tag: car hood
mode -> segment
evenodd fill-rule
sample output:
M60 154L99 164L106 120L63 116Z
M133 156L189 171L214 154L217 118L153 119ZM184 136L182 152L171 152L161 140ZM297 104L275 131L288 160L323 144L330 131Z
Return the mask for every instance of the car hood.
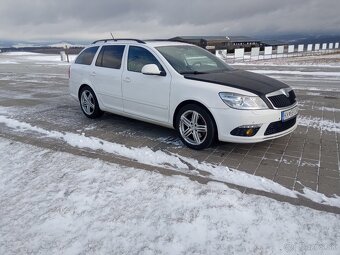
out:
M267 94L278 90L284 88L290 87L284 83L279 81L263 75L241 70L231 70L227 71L215 73L191 74L185 74L184 77L188 79L212 83L223 85L251 92L258 95L263 98Z

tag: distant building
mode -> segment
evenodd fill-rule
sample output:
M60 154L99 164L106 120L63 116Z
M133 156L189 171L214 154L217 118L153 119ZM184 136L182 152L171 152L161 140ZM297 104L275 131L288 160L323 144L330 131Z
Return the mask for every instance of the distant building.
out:
M277 46L283 45L285 46L289 44L288 42L280 41L281 40L277 40L263 39L265 40L261 40L261 42L263 45L264 46L272 46L274 51L275 50L277 49Z
M245 48L246 51L250 50L251 47L258 47L262 46L261 41L257 39L246 36L180 36L169 39L171 40L189 43L194 44L201 47L206 49L214 53L216 50L227 49L230 53L236 48Z
M231 43L234 48L247 47L256 47L261 45L261 41L257 39L251 37L245 36L227 36L227 38L229 38Z
M229 42L230 44L230 40L224 36L179 36L177 37L171 38L170 40L183 42L193 44L201 47L213 52L220 49L227 49Z

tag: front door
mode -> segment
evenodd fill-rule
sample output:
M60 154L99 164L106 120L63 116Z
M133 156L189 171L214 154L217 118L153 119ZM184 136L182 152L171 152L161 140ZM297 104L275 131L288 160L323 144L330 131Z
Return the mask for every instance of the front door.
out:
M127 59L127 63L122 76L122 86L123 98L124 112L156 121L166 123L169 121L169 102L171 78L169 72L165 73L165 71L159 60L148 49L137 46L129 46ZM145 64L156 64L165 75L146 75L141 72L142 69Z

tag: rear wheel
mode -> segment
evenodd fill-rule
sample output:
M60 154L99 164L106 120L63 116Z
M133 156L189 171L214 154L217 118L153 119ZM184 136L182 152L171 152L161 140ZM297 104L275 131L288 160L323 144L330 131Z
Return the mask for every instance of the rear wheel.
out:
M203 107L194 104L190 104L183 107L178 113L176 120L176 127L182 140L184 144L193 149L199 150L201 149L208 148L214 142L215 138L216 130L214 122L211 116Z
M104 113L100 110L99 105L97 99L94 92L90 87L86 86L81 89L79 99L81 108L84 114L89 118L95 118L99 117Z

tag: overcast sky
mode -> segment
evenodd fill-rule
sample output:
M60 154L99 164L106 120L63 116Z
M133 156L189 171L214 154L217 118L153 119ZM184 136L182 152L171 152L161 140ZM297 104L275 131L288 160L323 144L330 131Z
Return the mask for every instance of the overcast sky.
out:
M109 37L111 32L117 37L156 38L172 37L179 35L260 35L298 33L335 33L340 34L340 0L204 0L91 0L1 0L0 7L0 40L90 40Z

